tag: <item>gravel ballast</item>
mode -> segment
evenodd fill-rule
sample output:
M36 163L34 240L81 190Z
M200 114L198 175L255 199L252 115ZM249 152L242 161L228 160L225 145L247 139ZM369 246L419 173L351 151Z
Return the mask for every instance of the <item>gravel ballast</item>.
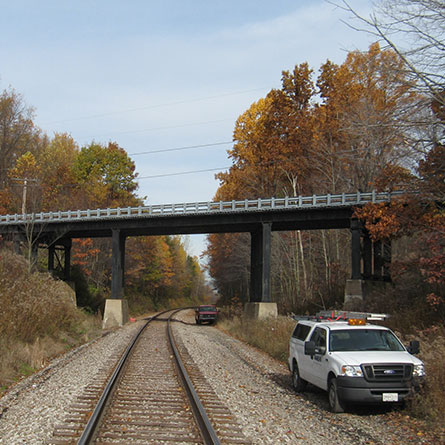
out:
M132 323L118 330L111 332L92 342L76 349L52 361L49 366L11 388L0 400L0 444L10 445L19 444L44 444L49 440L56 425L62 422L68 413L70 405L82 392L85 387L94 382L94 378L102 368L109 366L109 359L123 352L131 339L140 327L142 323Z
M392 444L437 443L409 426L409 422L399 423L400 414L395 415L388 409L369 409L338 415L329 412L326 394L311 388L306 394L298 395L292 390L290 374L286 366L263 353L231 337L213 326L195 325L192 311L177 316L182 322L174 323L174 331L182 340L190 355L216 394L236 417L246 437L255 444L303 443L312 444ZM94 382L94 377L105 367L111 365L111 358L124 351L130 339L140 328L142 321L125 326L54 360L48 367L11 388L0 400L0 444L44 444L49 440L56 425L60 424L69 412L69 407L88 385Z

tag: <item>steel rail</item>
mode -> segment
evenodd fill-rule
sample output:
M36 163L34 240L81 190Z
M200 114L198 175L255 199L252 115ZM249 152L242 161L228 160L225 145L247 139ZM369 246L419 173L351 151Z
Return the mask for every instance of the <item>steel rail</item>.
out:
M167 326L169 341L174 354L175 359L183 385L186 390L188 396L191 403L193 412L200 431L206 445L219 445L220 443L219 439L211 423L195 389L181 358L174 339L171 326L171 320L174 315L182 309L180 309L173 312L169 317Z
M109 401L123 373L124 367L135 346L143 332L152 321L172 310L167 310L159 313L152 317L148 318L146 322L134 337L122 356L114 370L83 432L77 443L79 445L89 445L93 440L108 401ZM167 327L168 337L180 377L190 402L197 426L206 445L220 445L220 442L206 413L205 409L201 403L183 363L175 343L171 327L171 318L178 312L189 308L181 308L174 311L168 318Z
M139 338L142 333L150 323L150 322L166 312L166 311L155 315L155 316L149 318L146 323L142 326L131 342L122 356L107 384L90 418L78 442L78 445L85 445L90 444L103 413L107 402L112 394L121 375L126 361L130 355Z

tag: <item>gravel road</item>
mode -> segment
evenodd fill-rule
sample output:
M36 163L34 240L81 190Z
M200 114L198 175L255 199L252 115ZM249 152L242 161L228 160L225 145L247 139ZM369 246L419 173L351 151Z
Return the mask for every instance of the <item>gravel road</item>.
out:
M212 326L194 325L193 312L182 314L174 328L211 387L237 418L246 437L256 444L391 444L432 444L445 443L437 438L433 439L419 430L400 413L389 410L368 409L339 415L329 413L326 395L315 388L300 396L292 391L290 375L285 365L274 360L265 354L234 339ZM46 368L16 385L0 399L0 444L44 444L49 440L56 425L60 424L69 412L69 407L101 370L110 366L111 357L124 350L129 340L142 323L136 322L110 333L93 342L56 359Z

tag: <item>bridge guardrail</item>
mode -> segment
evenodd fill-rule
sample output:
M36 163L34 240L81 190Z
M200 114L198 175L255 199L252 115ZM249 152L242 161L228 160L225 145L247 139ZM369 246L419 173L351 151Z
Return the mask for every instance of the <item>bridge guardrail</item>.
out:
M234 201L204 202L166 204L134 207L59 211L60 212L45 212L26 214L0 215L0 225L34 223L73 222L86 220L109 219L135 217L146 217L180 215L190 215L208 213L275 210L298 209L362 205L370 202L374 203L389 202L392 198L408 193L403 191L387 192L373 192L360 192L348 194L334 194L260 199Z

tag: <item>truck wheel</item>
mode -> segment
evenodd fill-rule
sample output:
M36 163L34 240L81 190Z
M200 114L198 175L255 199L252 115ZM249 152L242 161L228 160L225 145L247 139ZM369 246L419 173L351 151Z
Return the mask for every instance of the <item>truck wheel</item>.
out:
M345 409L344 405L339 398L338 393L338 388L336 378L332 378L329 380L328 391L328 395L330 410L334 413L343 413Z
M292 383L293 387L296 392L301 392L305 390L307 382L305 380L301 379L299 372L297 363L294 363L294 364L292 372Z

